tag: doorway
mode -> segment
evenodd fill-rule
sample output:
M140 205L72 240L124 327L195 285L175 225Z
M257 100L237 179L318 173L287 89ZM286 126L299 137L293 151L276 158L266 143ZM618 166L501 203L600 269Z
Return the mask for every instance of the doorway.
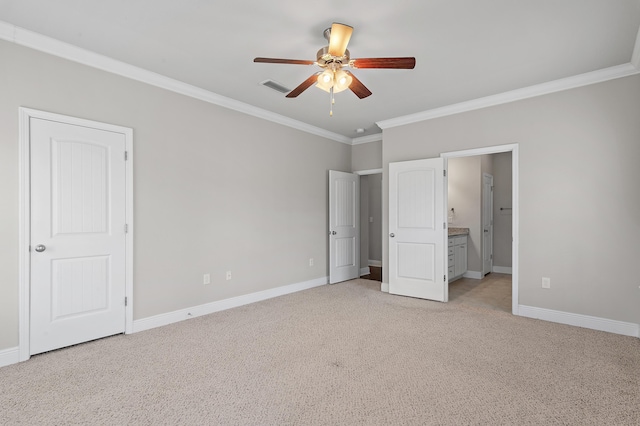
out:
M468 270L461 278L449 284L450 302L490 307L493 303L496 309L518 313L518 281L517 277L518 263L517 243L518 239L518 192L517 188L518 172L518 145L514 144L440 154L447 161L448 184L447 207L449 228L468 228ZM486 196L487 189L492 196ZM457 171L464 176L456 176ZM487 239L484 234L490 234Z
M360 247L360 277L366 279L382 282L382 169L376 169L372 170L360 171L354 172L360 176L360 225L361 244Z
M129 156L132 146L132 129L24 108L20 108L20 263L19 290L20 298L19 339L20 361L28 360L30 355L132 330L133 226L132 162Z

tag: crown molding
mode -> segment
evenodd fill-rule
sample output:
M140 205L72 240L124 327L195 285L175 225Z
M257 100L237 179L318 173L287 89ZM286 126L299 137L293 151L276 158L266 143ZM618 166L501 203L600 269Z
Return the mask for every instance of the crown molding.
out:
M376 122L381 129L386 129L470 111L553 93L579 87L633 75L640 73L640 69L630 63L620 65L582 74L553 81L510 91L499 94L476 99L395 118ZM636 51L638 46L636 42Z
M249 115L322 137L349 145L356 145L382 140L382 133L355 138L351 138L257 107L209 91L87 50L4 22L0 20L0 39L37 50L108 72L115 74ZM639 29L630 63L591 72L460 103L382 121L375 123L382 129L390 128L516 101L579 87L628 76L640 73L640 29Z
M257 107L229 98L195 86L125 63L49 37L0 21L0 38L7 41L108 72L187 96L252 116L270 121L311 134L346 144L351 145L353 139L258 107Z
M382 141L382 133L377 133L375 134L370 135L354 138L353 138L351 143L352 145L356 145L368 143L373 142Z

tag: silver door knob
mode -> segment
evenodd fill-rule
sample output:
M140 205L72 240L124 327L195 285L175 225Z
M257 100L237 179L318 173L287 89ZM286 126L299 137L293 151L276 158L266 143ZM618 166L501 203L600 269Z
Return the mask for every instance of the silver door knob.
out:
M41 244L40 244L36 246L35 249L36 252L44 252L46 250L46 246Z
M395 235L394 233L390 233L390 237L392 238L396 236Z
M331 233L332 235L336 235L338 233L336 231L332 231Z

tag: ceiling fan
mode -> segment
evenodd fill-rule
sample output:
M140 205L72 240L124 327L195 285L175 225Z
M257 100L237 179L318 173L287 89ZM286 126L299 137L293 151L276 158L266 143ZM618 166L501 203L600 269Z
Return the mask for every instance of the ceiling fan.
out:
M316 54L317 61L256 57L253 62L264 63L306 65L316 65L324 70L315 73L286 95L287 98L295 98L315 83L317 87L330 93L331 97L331 105L335 104L333 94L349 89L362 100L373 93L349 71L342 68L348 67L356 69L413 69L415 65L415 57L365 58L351 59L347 46L353 31L353 27L338 23L334 23L324 31L324 36L330 44L322 48ZM332 108L329 114L332 115Z

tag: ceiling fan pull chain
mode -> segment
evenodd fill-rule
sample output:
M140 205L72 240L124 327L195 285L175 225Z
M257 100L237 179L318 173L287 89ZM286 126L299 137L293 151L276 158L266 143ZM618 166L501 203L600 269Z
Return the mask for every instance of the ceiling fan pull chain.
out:
M334 98L334 94L333 87L331 87L330 90L330 116L334 115L333 114L333 105L335 102Z

